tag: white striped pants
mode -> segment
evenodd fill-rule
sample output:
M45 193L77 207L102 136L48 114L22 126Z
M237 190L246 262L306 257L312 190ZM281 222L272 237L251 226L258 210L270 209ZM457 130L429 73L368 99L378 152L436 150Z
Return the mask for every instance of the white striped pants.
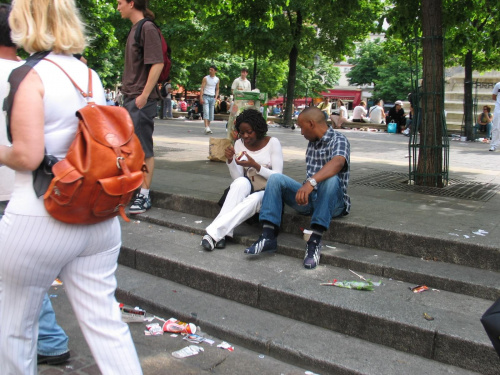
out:
M264 190L250 194L251 189L251 185L248 179L244 177L239 177L233 181L221 211L211 224L206 228L206 232L217 242L227 235L233 237L233 229L246 220L252 217L255 213L259 212L264 194Z
M60 277L86 340L100 369L103 374L142 374L137 354L127 324L122 322L119 307L114 296L116 285L115 273L121 242L120 224L117 218L93 225L68 225L51 218L17 215L6 213L0 223L0 375L37 375L37 353L38 319L43 298L56 276Z

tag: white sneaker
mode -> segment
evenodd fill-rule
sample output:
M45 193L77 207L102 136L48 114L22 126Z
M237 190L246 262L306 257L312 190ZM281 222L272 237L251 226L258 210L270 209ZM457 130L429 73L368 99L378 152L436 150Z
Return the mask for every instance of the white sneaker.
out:
M495 146L491 146L489 149L489 151L496 151L496 147Z
M212 134L212 132L210 128L211 127L206 127L205 130L205 134Z

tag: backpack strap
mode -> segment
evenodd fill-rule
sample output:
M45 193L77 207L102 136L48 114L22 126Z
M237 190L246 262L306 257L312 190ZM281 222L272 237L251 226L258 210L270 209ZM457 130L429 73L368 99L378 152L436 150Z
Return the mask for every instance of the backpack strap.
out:
M30 56L23 65L13 70L9 76L8 80L10 87L10 91L8 95L4 100L3 109L6 113L6 123L8 141L12 143L12 138L11 131L10 122L15 94L16 94L19 86L23 80L34 66L46 56L51 52L49 51L45 51L41 52L38 52Z
M74 86L80 93L89 103L89 98L93 98L92 83L92 72L90 68L88 68L88 91L87 93L80 88L76 83L60 65L53 61L47 58L43 59L49 62L50 62L58 67L69 79Z
M151 22L157 27L153 20L149 18L142 18L138 23L134 36L135 44L137 44L140 48L144 48L143 47L140 42L142 29L143 25L146 21L150 21Z

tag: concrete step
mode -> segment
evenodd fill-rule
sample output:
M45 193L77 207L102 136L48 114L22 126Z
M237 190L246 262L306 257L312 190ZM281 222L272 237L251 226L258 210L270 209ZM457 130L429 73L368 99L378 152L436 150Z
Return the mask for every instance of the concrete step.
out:
M426 259L375 249L329 241L325 241L321 257L321 263L352 270L359 272L365 272L378 277L390 278L418 285L422 284L429 287L486 299L493 301L500 297L500 273L442 262L436 261L438 254L430 255ZM211 222L210 218L157 208L156 207L139 216L141 220L162 226L195 234L200 237L205 234L205 227ZM278 253L294 258L303 259L305 241L296 235L282 234L279 238L279 246ZM241 245L242 250L253 243L260 233L260 226L244 224L235 229L235 235L231 242Z
M235 350L239 351L238 346L244 347L285 362L324 374L334 374L399 375L403 373L409 375L425 374L442 375L448 374L471 375L477 373L375 344L313 325L298 321L196 290L177 283L126 267L120 266L116 273L118 284L117 296L120 300L134 306L138 305L150 312L159 316L174 316L184 321L192 322L199 326L203 332L216 336L236 346ZM256 374L250 370L244 374Z
M471 244L449 239L439 238L414 234L410 229L406 231L398 231L385 228L382 223L378 226L371 225L367 226L350 219L351 214L341 218L333 219L333 224L323 237L327 241L333 241L345 244L386 251L418 258L435 259L443 262L494 271L500 270L500 253L497 247L487 245ZM206 218L215 218L219 212L220 208L215 201L196 198L191 196L153 191L152 198L155 209L162 208ZM282 221L281 232L298 235L302 234L300 228L309 228L310 217L298 215L289 207L285 207L285 213ZM155 214L155 210L149 210L146 216L160 223L164 215ZM203 224L203 228L207 225Z
M322 264L314 271L304 269L301 260L278 253L251 257L243 254L243 245L229 243L225 250L206 252L200 246L200 235L142 221L129 224L122 228L123 248L120 257L121 264L158 277L164 278L191 288L278 315L397 350L485 374L497 373L500 362L478 319L490 305L492 301L443 291L428 291L421 294L413 294L408 288L416 285L364 273L365 278L383 282L374 292L365 292L318 285L333 279L346 280L357 279L348 269ZM153 294L149 301L156 301L155 297L169 292L148 281L135 288L150 289ZM434 321L427 321L423 316L424 312L433 317ZM281 249L286 244L280 238ZM171 221L182 221L182 216Z

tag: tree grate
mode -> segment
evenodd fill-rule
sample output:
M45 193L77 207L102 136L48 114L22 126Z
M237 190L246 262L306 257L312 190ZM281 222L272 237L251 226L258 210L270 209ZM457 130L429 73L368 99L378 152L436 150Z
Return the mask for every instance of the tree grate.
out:
M423 194L440 196L486 202L496 194L500 189L500 185L491 183L476 182L464 181L456 179L450 179L448 185L443 188L408 185L408 174L392 172L378 172L373 174L361 177L351 179L350 184L357 185L369 186L400 191L405 191L419 193Z

